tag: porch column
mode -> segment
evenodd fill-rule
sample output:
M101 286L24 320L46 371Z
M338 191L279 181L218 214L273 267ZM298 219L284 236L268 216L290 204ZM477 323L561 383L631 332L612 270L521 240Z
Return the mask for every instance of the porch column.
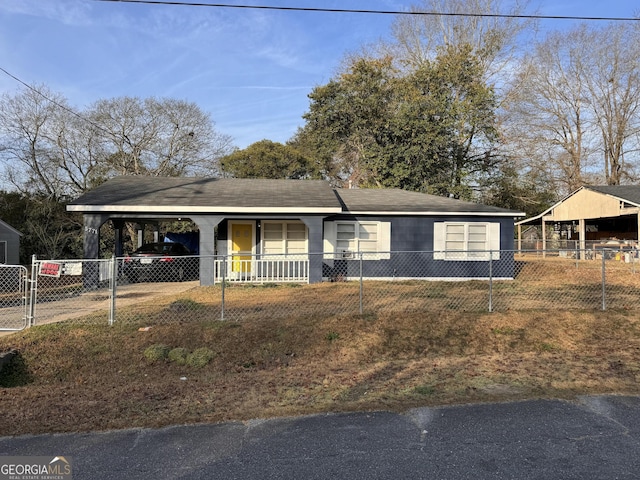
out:
M112 220L113 225L114 229L115 240L114 253L116 257L123 257L123 236L124 220Z
M324 217L302 217L301 219L306 225L308 229L308 241L309 263L309 283L318 283L322 281L323 255L323 223Z
M85 259L99 259L100 228L104 222L109 218L105 215L101 214L83 214L84 228L84 242L83 246ZM98 287L100 278L99 269L99 265L95 262L86 262L83 269L83 284L85 289L95 289Z
M542 232L542 240L543 258L547 257L546 256L546 248L547 250L546 243L546 223L543 216L541 220Z
M586 223L584 218L579 219L579 239L580 259L584 259L586 255Z
M215 227L223 220L223 216L190 216L191 220L198 225L199 231L199 251L200 259L199 266L200 286L206 286L215 285L215 267L214 263L215 247Z

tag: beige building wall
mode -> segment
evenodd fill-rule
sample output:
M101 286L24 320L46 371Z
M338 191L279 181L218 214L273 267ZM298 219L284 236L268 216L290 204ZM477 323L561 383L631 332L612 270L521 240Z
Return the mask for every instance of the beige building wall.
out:
M545 221L564 221L595 218L614 217L621 215L621 202L615 198L596 192L582 189L560 204L547 216L545 216Z

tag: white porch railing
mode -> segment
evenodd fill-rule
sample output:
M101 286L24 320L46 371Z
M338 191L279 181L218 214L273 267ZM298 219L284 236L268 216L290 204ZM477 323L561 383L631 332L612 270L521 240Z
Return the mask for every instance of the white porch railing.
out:
M222 281L244 283L309 283L309 258L259 258L233 257L235 258L219 259L214 260L215 268L214 284Z

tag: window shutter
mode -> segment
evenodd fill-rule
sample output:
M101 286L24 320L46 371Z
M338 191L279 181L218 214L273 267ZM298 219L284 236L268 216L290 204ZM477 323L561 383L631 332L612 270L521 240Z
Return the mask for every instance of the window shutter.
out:
M336 238L336 226L335 222L329 222L324 222L324 233L323 242L324 260L333 260L334 258Z
M446 224L442 222L436 222L434 224L433 241L434 259L439 260L445 260L445 252Z
M500 240L500 223L490 223L489 226L489 243L488 241L489 248L492 252L492 260L500 260L500 251L501 247Z
M390 259L391 243L391 222L380 222L378 225L378 251L382 253L380 253L377 258L382 259Z

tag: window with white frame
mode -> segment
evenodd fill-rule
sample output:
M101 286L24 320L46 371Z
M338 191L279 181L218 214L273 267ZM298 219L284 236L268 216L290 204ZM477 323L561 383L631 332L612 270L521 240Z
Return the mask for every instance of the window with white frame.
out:
M333 253L341 258L355 258L358 252L365 252L365 259L376 259L389 258L390 244L390 222L368 221L336 221L334 222L325 222L324 227L324 249L327 254Z
M7 241L0 241L0 264L6 264L7 262L7 256L8 252L7 247Z
M436 222L434 226L434 258L448 260L489 260L490 256L494 259L499 259L500 241L500 224L487 222Z
M307 243L308 237L306 224L299 222L290 222L262 221L262 250L265 255L299 255L307 253Z

